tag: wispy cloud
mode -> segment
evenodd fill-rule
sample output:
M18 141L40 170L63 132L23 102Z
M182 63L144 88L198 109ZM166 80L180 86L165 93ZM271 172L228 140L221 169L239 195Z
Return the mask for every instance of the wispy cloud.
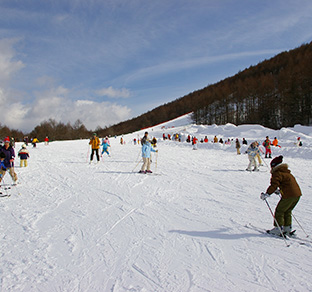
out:
M103 88L96 91L94 92L99 96L106 96L110 98L126 98L130 97L130 92L128 89L124 88L119 89L115 89L111 86L107 88Z

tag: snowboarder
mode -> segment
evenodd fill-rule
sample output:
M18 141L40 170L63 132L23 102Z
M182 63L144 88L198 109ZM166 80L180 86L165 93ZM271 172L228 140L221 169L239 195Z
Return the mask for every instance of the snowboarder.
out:
M139 173L152 173L151 169L150 171L151 159L151 152L158 152L158 150L154 150L152 146L148 137L148 132L145 132L145 134L141 141L142 143L142 152L143 164Z
M266 191L266 193L261 193L261 199L264 200L270 196L270 195L278 190L280 191L281 197L279 202L276 207L274 216L279 226L279 228L274 219L274 228L268 231L268 233L276 235L281 235L280 230L287 235L291 235L292 223L292 211L295 207L299 201L302 194L299 186L296 180L289 169L287 164L283 163L283 156L278 156L273 159L270 164L271 166L271 178L270 185Z
M27 160L29 157L29 151L27 149L25 144L23 144L21 149L19 150L18 155L20 158L20 167L23 167L24 164L24 167L27 167L28 163L27 164Z
M92 138L90 140L89 145L91 145L92 151L90 158L90 163L91 163L93 159L94 153L96 154L97 159L98 163L100 159L99 156L100 140L99 138L98 138L96 133L94 133Z
M257 166L256 157L259 153L259 149L257 145L257 143L256 141L252 143L251 144L248 148L247 151L249 162L249 164L246 170L249 171L257 171L259 170ZM254 166L253 170L252 167L252 166Z
M272 151L271 153L271 141L270 141L268 136L266 136L266 140L263 143L264 148L265 146L265 158L273 158L271 156ZM268 156L269 154L269 157Z
M108 147L110 147L110 144L108 138L109 137L105 137L105 140L104 138L101 145L102 147L102 151L101 155L102 157L104 153L108 153L107 154L110 158L110 153L108 151Z
M0 182L1 182L7 170L9 170L9 173L12 178L14 184L16 184L17 178L17 176L15 172L14 171L14 164L15 152L13 147L11 146L10 145L10 138L8 137L7 136L4 140L4 147L3 145L0 149L1 156L4 158L0 159L4 162L2 163L4 166L0 171Z

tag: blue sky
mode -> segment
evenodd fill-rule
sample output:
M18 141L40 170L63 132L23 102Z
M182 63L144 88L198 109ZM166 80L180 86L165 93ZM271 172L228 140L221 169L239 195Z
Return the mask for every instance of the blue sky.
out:
M135 117L160 105L174 100L196 90L212 84L284 51L293 49L312 40L312 0L261 0L157 0L0 0L0 124L25 131L30 131L43 121L51 118L66 123L80 119L88 129L93 130L98 126L105 127Z

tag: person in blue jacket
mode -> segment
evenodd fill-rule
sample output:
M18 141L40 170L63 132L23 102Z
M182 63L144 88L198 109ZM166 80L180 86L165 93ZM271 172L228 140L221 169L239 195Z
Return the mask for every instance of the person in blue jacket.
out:
M106 138L102 140L102 145L101 143L102 149L101 158L105 152L106 153L107 153L108 156L110 156L110 154L108 150L108 147L110 147L110 143L108 137L104 137Z
M143 164L139 173L152 173L151 169L150 171L151 161L151 152L158 152L158 150L154 150L150 142L150 140L148 137L148 132L145 132L145 135L142 140L142 152Z

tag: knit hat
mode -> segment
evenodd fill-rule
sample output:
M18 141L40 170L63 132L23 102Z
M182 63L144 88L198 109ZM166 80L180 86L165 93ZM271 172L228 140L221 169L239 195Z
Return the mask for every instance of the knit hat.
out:
M283 161L283 156L281 155L277 157L276 157L272 160L270 164L271 166L271 168L273 168L278 165L282 163Z
M10 138L9 137L5 137L4 140L4 144L6 142L10 142Z

